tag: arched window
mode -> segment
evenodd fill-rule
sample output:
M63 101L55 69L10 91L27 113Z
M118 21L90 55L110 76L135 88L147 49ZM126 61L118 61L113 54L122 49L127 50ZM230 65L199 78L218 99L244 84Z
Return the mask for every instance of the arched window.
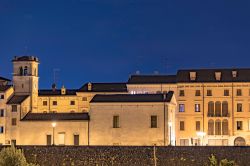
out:
M28 68L29 67L25 66L24 71L24 75L27 76L28 74Z
M214 115L214 102L210 101L208 104L208 115L209 117L213 117Z
M21 67L20 66L19 71L20 76L24 75L23 74L23 68Z
M209 120L208 123L208 135L214 135L214 121L213 120Z
M37 71L35 67L34 72L34 76L37 76Z
M228 135L229 131L228 133L228 119L227 121L226 119L222 121L222 135Z
M220 120L216 120L215 123L215 135L221 135L221 121Z
M222 113L223 117L227 117L228 115L228 102L227 101L223 101L222 106Z
M215 115L216 117L220 117L221 115L221 102L219 101L218 100L215 104Z

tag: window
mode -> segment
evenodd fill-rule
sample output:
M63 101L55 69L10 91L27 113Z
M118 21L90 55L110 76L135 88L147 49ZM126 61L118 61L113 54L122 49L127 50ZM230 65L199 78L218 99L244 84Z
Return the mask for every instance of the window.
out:
M236 95L238 96L242 96L242 90L241 89L237 89Z
M215 135L221 135L221 121L220 120L216 120L215 123Z
M52 145L52 136L51 135L47 135L46 138L47 145Z
M47 106L47 101L43 101L43 106Z
M53 105L57 105L57 101L53 101Z
M185 105L183 104L179 104L179 112L185 112Z
M195 96L201 96L201 94L200 90L196 90L195 92Z
M157 128L157 116L153 115L155 116L151 116L151 128Z
M225 90L224 91L224 96L229 96L229 90L227 89Z
M209 120L208 123L208 135L214 135L214 121L213 120Z
M26 65L23 72L25 77L26 76L28 75L28 67Z
M4 95L2 95L1 94L0 99L4 99Z
M21 67L20 66L19 71L20 76L24 75L23 74L23 68Z
M228 117L228 102L227 101L223 101L222 104L222 116L224 117Z
M4 127L2 126L0 126L0 134L4 133Z
M189 146L189 139L180 139L180 145L183 146Z
M200 112L200 104L195 104L195 112Z
M208 104L208 117L213 117L214 115L214 102L212 101L211 100Z
M212 90L207 90L207 96L212 96Z
M180 90L179 92L179 96L185 96L184 90Z
M119 128L120 127L119 124L119 116L113 116L113 128Z
M241 121L237 121L237 130L243 130L243 122Z
M12 112L17 112L17 105L12 105Z
M242 108L242 103L237 103L237 112L242 112L243 111Z
M87 97L82 97L82 101L87 101Z
M2 108L0 111L0 117L4 117L4 110Z
M222 121L222 135L228 135L228 119L227 121L226 119Z
M12 118L12 126L16 126L17 122L16 118Z
M221 115L221 102L220 101L216 101L215 104L215 115L216 117L220 117Z
M74 135L74 144L75 146L79 146L79 135Z
M75 101L70 101L70 105L75 105Z
M180 121L180 131L184 131L185 129L184 121Z
M200 131L200 121L196 121L196 131Z

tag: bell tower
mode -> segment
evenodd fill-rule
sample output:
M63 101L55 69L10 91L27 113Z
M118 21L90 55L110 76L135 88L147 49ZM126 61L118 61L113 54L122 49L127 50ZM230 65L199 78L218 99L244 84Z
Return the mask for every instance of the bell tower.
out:
M29 95L30 97L31 112L37 112L38 98L38 82L39 84L38 69L39 61L37 57L31 56L23 56L19 57L16 57L12 60L13 64L13 74L14 94L17 95Z

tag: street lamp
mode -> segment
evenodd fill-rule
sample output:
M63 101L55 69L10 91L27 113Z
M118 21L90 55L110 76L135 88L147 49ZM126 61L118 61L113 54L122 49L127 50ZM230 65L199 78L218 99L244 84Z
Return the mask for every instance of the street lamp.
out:
M204 137L206 134L206 133L201 131L196 133L198 137L201 137L202 139L202 144L201 144L203 147Z
M169 129L170 133L169 134L170 136L170 140L169 144L171 147L172 143L172 122L168 122L169 127L170 131Z
M55 145L54 135L56 135L54 133L56 125L57 125L56 122L52 122L52 125L51 123L53 130L53 141L52 145Z

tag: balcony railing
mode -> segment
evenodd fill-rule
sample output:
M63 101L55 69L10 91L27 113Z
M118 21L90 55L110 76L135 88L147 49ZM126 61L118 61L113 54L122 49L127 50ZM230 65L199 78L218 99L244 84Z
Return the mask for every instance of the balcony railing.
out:
M223 114L214 114L208 113L207 116L210 117L230 117L230 114L229 113Z

